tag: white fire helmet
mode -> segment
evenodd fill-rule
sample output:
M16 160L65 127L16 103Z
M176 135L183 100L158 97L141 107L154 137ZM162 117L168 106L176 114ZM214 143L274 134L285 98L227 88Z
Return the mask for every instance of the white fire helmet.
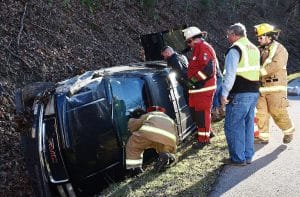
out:
M189 27L185 29L182 30L182 31L184 34L185 39L187 40L195 36L203 33L200 29L194 26L190 26L192 27Z

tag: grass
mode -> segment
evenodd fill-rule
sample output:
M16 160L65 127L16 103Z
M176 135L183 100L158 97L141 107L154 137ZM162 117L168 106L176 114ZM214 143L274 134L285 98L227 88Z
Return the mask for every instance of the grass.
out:
M223 130L223 121L212 124L216 135L211 141L210 145L205 147L201 150L195 150L191 148L192 144L195 140L194 136L189 137L178 149L178 151L176 155L178 159L178 163L176 165L162 173L157 173L153 172L153 165L147 166L145 172L137 177L127 179L122 182L113 184L102 192L99 196L126 196L130 197L143 196L207 196L207 194L211 189L223 165L221 161L223 158L228 156L227 146Z

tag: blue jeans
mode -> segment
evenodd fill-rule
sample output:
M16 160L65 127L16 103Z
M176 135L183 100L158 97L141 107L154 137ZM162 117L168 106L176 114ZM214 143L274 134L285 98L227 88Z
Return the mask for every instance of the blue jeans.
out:
M232 161L237 163L241 163L247 160L251 160L254 154L254 112L256 105L258 99L259 93L246 92L248 93L240 93L234 94L232 99L230 103L226 105L226 110L225 123L224 128L227 142L230 156Z

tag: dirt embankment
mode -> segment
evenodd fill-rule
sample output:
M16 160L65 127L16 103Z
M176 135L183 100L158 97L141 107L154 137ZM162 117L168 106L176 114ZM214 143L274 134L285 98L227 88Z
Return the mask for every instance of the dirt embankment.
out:
M140 55L139 35L165 30L184 25L194 25L209 33L208 40L215 48L221 62L228 46L225 36L226 27L235 22L244 23L248 29L250 39L255 40L252 33L252 26L262 22L270 22L279 26L282 30L281 42L285 44L290 53L290 58L288 68L289 73L299 69L300 55L299 32L299 5L292 4L298 0L277 1L273 0L230 1L202 0L174 1L168 0L164 1L146 0L142 1L132 0L114 1L100 0L97 9L92 12L78 0L67 3L46 0L42 1L34 0L23 1L7 0L0 2L0 75L0 188L0 196L7 195L30 195L31 191L26 174L20 146L19 134L16 130L13 98L15 90L29 83L39 81L51 81L56 82L83 72L89 70L137 61L139 61Z

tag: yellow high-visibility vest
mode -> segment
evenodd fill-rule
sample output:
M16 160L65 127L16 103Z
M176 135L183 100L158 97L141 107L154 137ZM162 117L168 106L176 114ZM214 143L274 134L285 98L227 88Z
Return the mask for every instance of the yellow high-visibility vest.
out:
M241 55L239 63L238 63L236 75L242 77L251 81L257 81L259 80L260 60L260 53L257 47L249 41L245 36L241 38L232 44L231 48L232 48L236 46L237 47L241 50ZM224 69L224 73L226 72Z

